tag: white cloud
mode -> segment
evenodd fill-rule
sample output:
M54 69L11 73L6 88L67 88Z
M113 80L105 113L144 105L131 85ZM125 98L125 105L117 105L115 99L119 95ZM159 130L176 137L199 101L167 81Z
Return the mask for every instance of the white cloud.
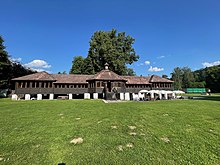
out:
M40 69L51 68L51 64L50 66L46 61L42 60L34 60L28 63L23 65L29 68L36 69Z
M207 62L202 63L203 67L209 67L213 66L220 65L220 61L216 61L211 63Z
M162 56L157 57L157 59L161 59L166 57L162 55Z
M51 64L50 66L46 61L42 60L34 60L26 64L24 64L24 66L38 72L47 71L45 72L51 73L51 71L45 70L51 68Z
M150 66L150 69L149 67L148 71L153 72L159 72L164 70L164 68L154 67Z
M150 61L145 61L145 63L144 61L145 65L149 65L150 63Z

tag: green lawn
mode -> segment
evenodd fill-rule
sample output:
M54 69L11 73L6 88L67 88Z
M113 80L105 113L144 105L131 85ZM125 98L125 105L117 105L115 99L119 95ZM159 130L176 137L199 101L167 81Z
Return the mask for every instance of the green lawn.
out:
M13 101L6 99L0 99L0 164L9 164L28 165L33 164L40 165L55 165L62 162L67 165L78 164L151 164L159 165L160 164L205 164L216 165L220 163L220 102L218 99L204 100L178 100L143 102L104 103L100 100L73 100ZM74 145L70 143L71 140L78 137L83 138L83 143ZM127 126L134 126L137 128L132 130Z

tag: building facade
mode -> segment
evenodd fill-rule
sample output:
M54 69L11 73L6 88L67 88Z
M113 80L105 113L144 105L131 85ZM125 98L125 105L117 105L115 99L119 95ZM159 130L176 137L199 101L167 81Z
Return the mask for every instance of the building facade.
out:
M103 99L112 100L116 99L125 100L131 100L135 98L141 90L146 90L144 91L159 90L169 91L173 90L173 81L153 75L147 77L141 76L121 76L109 70L106 64L105 69L94 75L60 74L49 74L46 72L41 72L25 76L19 77L12 80L15 82L15 92L14 99L20 98L24 98L26 100L30 100L31 98L35 98L39 100L44 99L55 99L60 98L77 99ZM156 99L156 97L149 93L145 93L143 98L152 99Z

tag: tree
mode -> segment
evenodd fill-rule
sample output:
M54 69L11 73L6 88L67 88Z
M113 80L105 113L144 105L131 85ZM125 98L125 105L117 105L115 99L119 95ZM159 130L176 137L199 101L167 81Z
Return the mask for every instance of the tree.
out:
M166 75L162 75L162 78L164 78L168 79L168 76Z
M193 73L189 67L183 67L182 70L183 75L181 76L183 77L182 80L182 87L185 88L189 88L191 83L195 82L194 74Z
M189 87L192 88L205 88L206 82L204 81L200 82L190 82Z
M209 89L211 89L212 92L220 92L220 65L216 66L214 66L205 68L198 70L194 71L194 73L196 81L201 82L203 82L203 84L199 84Z
M220 92L220 64L219 66L215 66L207 68L206 71L207 75L206 73L206 85L207 85L206 87L210 89L211 89L212 92Z
M171 78L174 82L174 89L181 90L182 89L183 77L183 72L181 68L177 67L175 68L174 69L172 73L171 72L172 78Z
M80 72L84 74L94 74L104 69L104 64L107 63L109 64L109 69L115 72L120 75L134 74L132 73L134 72L131 68L127 68L126 64L131 64L136 61L137 61L139 57L132 46L134 43L135 39L134 39L128 35L127 37L125 33L126 32L122 32L116 33L118 32L114 29L110 30L112 31L99 31L95 32L91 38L90 43L90 47L88 52L88 56L83 60L78 57L73 59L73 64L72 68L70 72L73 73L75 72L78 73ZM82 60L84 65L80 65L80 69L76 69L75 65L78 66L78 64L82 62Z
M72 74L83 74L84 73L84 69L85 61L84 63L85 59L81 56L75 56L72 62L72 67L69 73Z
M131 76L135 76L136 75L133 69L131 68L127 68L126 75Z
M10 79L10 75L11 63L9 59L9 55L8 54L6 50L5 52L5 46L3 44L4 41L2 37L0 35L0 88L8 88L8 84Z

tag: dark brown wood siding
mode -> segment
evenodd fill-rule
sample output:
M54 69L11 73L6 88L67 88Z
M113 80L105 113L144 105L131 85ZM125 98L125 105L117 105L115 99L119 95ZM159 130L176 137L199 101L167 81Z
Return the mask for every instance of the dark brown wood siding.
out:
M15 91L16 94L47 94L54 93L54 92L53 88L16 88Z
M54 94L81 94L88 93L88 88L54 88Z

